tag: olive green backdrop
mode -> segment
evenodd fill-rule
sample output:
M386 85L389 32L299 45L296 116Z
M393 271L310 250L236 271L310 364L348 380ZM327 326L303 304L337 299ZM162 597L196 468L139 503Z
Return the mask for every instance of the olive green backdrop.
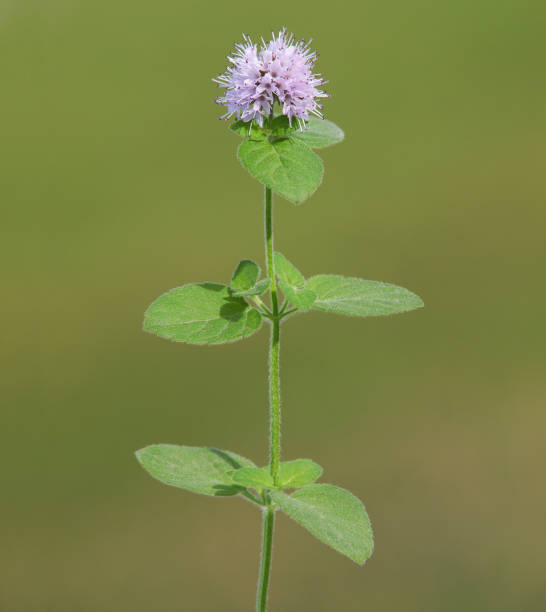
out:
M216 119L222 110L211 102L218 93L210 79L224 69L226 54L243 31L255 36L285 25L299 37L313 37L320 56L317 68L330 80L326 115L347 130L346 143L322 152L327 172L318 194L299 207L275 199L277 246L307 274L337 273L399 283L424 297L426 309L386 319L356 320L316 312L290 320L283 329L283 457L310 457L325 466L324 480L348 488L364 500L375 528L376 552L363 569L330 550L283 516L277 523L270 611L419 612L538 612L546 609L545 564L545 300L546 14L543 0L397 0L336 3L236 3L171 0L3 0L0 6L0 182L2 213L2 356L0 609L12 612L239 612L253 609L260 531L260 513L242 500L204 498L158 484L137 465L132 451L153 442L215 445L266 462L266 329L245 342L211 349L172 344L141 332L142 313L165 290L194 280L227 281L240 258L262 260L262 191L234 158L238 138Z

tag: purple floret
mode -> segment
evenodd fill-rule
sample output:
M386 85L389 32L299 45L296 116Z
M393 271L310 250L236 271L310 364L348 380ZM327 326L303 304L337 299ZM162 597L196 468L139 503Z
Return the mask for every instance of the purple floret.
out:
M325 92L317 88L327 82L319 75L312 72L318 54L310 50L310 42L294 41L294 36L283 30L267 44L262 38L259 49L245 34L243 43L235 45L236 52L227 58L230 63L223 74L213 80L226 90L225 95L216 99L217 103L227 106L227 113L220 118L227 119L233 116L245 122L255 121L263 128L264 118L270 115L275 100L279 102L283 114L287 116L291 125L294 117L302 129L303 122L308 120L311 113L323 119L317 99L329 96Z

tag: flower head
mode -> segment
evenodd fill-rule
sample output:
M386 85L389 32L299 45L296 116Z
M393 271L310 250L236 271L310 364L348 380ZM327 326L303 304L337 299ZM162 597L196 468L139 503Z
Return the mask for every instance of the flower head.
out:
M217 103L227 106L227 113L220 118L226 119L234 115L242 121L255 121L262 127L265 118L271 114L275 101L280 104L283 114L287 116L291 125L294 117L301 127L304 121L309 119L309 113L322 117L321 106L316 99L329 96L317 87L327 82L320 75L312 72L317 54L309 49L310 42L295 41L294 36L283 29L267 43L262 38L260 47L253 43L248 36L244 35L244 43L235 44L235 54L227 57L230 63L223 74L213 80L221 87L226 89L225 95L216 99Z

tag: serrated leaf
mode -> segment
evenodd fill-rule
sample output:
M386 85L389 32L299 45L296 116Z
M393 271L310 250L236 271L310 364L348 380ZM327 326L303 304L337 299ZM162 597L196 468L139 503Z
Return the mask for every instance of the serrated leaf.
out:
M274 264L277 277L281 280L295 288L303 288L305 284L305 278L297 268L280 252L274 252Z
M307 127L302 131L297 130L290 134L291 138L299 139L312 148L323 148L333 145L342 141L345 136L343 131L334 123L328 120L316 118L312 117L307 123Z
M300 310L305 311L310 309L316 298L316 294L311 290L304 288L295 288L281 280L279 282L279 286L288 301L294 306Z
M309 459L299 459L290 461L281 462L279 473L279 488L296 488L311 484L321 476L323 471L321 466Z
M312 306L313 309L331 312L351 316L379 316L405 312L422 307L424 303L419 296L401 287L386 283L346 277L335 275L320 275L309 278L306 284L306 288L311 289L318 296Z
M233 481L241 486L259 489L267 488L268 489L273 487L273 480L268 467L257 468L253 467L246 467L238 470L233 473Z
M280 491L271 491L271 497L285 513L310 532L321 541L359 564L363 564L371 555L373 548L373 536L370 522L364 507L359 499L346 490L327 484L313 484L299 489L290 496Z
M232 291L231 294L234 297L241 297L260 296L268 290L270 286L271 279L267 278L259 281L251 288L245 291Z
M170 340L194 344L218 344L236 341L248 337L257 331L262 323L261 313L251 308L244 299L232 296L228 287L224 285L211 283L185 285L167 292L152 303L145 313L144 330Z
M252 140L263 140L267 138L267 134L255 121L251 122L245 122L238 120L230 124L229 128L243 138L248 138Z
M231 287L235 292L244 292L255 286L260 274L260 269L258 265L251 260L242 260L237 266L232 276Z
M253 462L234 453L213 448L181 446L166 444L154 444L146 447L136 452L137 459L145 470L156 479L165 484L201 494L215 496L226 496L235 495L241 492L243 488L233 483L231 473L243 467L255 467Z
M272 142L265 140L246 140L238 148L237 155L242 165L256 178L266 186L295 204L299 204L311 196L322 182L323 168L322 160L306 145L301 141L288 138L282 138Z

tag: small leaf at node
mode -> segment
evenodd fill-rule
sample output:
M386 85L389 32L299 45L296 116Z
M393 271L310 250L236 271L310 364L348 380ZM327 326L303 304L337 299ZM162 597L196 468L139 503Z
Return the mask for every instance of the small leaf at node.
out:
M312 306L313 309L326 311L351 316L363 316L361 317L387 315L409 311L419 308L424 305L420 297L404 288L386 283L346 277L335 275L320 275L309 278L305 286L318 296Z
M245 291L232 291L231 295L234 297L243 297L260 296L268 290L270 286L271 279L267 278L259 281L251 288Z
M237 120L230 125L229 128L243 138L247 139L256 140L264 140L267 138L267 134L265 132L255 121L249 122L244 122L240 120Z
M373 536L370 522L364 507L359 499L346 490L327 484L316 484L306 486L296 491L290 496L280 491L271 491L271 498L285 513L310 532L321 541L361 565L370 557L373 549Z
M302 131L297 130L291 133L289 137L301 140L312 148L323 148L333 145L342 141L345 136L343 130L331 121L313 117L307 123L307 127Z
M255 286L260 274L260 268L256 263L250 260L242 260L238 265L235 270L232 277L231 286L232 289L237 292L246 291Z
M282 138L271 142L267 140L246 140L238 148L237 155L240 162L250 173L254 177L266 186L295 204L300 204L311 196L319 186L322 180L323 172L322 160L305 144L300 140L288 138Z
M281 462L279 474L279 488L298 488L312 483L318 479L322 474L323 470L321 466L311 460L305 459L299 459L290 461Z
M304 288L295 288L281 280L279 282L279 286L288 301L294 306L300 310L305 311L312 307L317 295L311 290Z
M245 487L250 487L254 489L273 488L273 481L268 467L257 468L255 467L244 467L234 472L232 478L235 483Z
M274 260L275 270L278 277L281 280L295 288L303 288L305 284L305 278L297 268L280 252L274 252Z
M156 479L165 484L201 494L215 496L229 496L241 493L244 489L240 486L234 484L230 474L235 470L245 467L255 467L253 462L232 452L219 450L214 448L181 446L166 444L154 444L146 447L136 452L136 456L142 467Z
M211 283L185 285L167 292L152 303L145 313L144 330L170 340L195 344L221 344L246 338L256 332L262 325L262 315L250 306L244 299L232 296L228 287L224 285Z

